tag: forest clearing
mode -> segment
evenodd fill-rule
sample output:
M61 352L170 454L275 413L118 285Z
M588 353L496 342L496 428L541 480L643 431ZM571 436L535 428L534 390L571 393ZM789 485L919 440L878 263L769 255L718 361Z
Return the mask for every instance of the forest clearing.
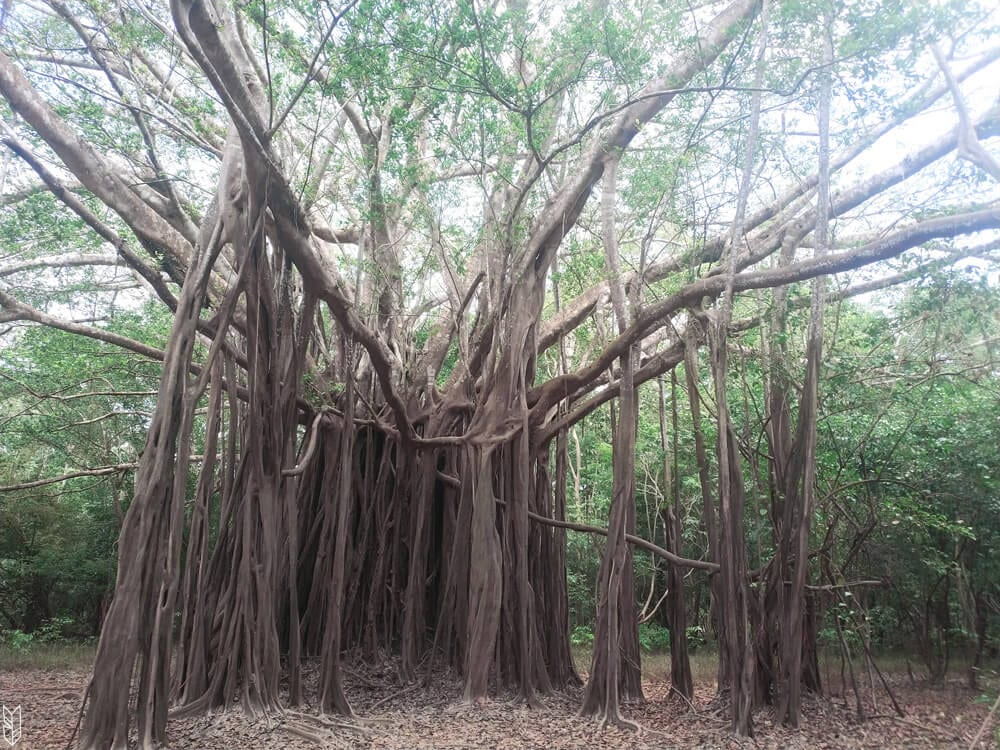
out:
M45 742L40 726L81 750L279 746L990 747L1000 732L1000 8L974 0L10 0L0 10L0 694L6 744ZM77 649L91 666L56 657Z

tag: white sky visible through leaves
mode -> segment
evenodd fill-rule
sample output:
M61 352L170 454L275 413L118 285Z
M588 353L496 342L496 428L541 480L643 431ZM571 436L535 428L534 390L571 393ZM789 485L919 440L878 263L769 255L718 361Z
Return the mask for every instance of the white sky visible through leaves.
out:
M903 220L922 199L935 200L938 182L930 178L935 170L961 170L969 177L961 183L949 182L949 191L963 184L970 195L953 195L955 204L971 196L981 205L1000 199L1000 189L968 162L958 162L954 154L877 198L878 214L866 205L863 219L853 215L841 219L833 225L833 238L891 230L899 220ZM877 145L834 177L833 190L891 166L906 154L955 127L957 123L952 97L946 95L931 109L911 119L882 138ZM817 141L814 113L785 104L768 111L766 98L762 118L764 129L784 132L789 149L815 153ZM445 223L473 231L483 213L483 197L473 178L455 182L450 201L441 200L437 204ZM998 102L1000 64L994 63L960 84L973 118ZM853 118L867 105L854 101L836 81L833 106L835 147L849 144ZM5 149L0 174L0 195L15 192L34 182L34 176ZM535 3L536 36L557 27L564 17L565 5L560 2ZM755 173L768 178L751 192L749 211L777 195L779 186L773 183L775 165L757 163ZM102 316L97 296L88 310L77 301L69 303L53 302L48 309L51 314L73 319ZM217 165L204 158L200 163L194 151L185 166L191 175L204 177L200 185L211 190ZM444 282L437 272L426 278L408 280L408 291L443 295ZM139 288L116 292L112 304L123 309L137 309L149 296ZM634 142L635 151L654 143L661 126L650 123ZM125 268L95 268L98 278L111 283L131 276ZM60 270L39 271L34 281L39 286L59 287ZM957 266L989 273L991 282L1000 280L984 261L972 258L961 261ZM728 172L709 177L731 192L739 175L734 164ZM715 10L711 4L704 4L683 18L704 24ZM949 60L956 71L987 47L985 39L980 49L963 48L964 56ZM906 80L883 77L879 83L891 92L906 89ZM959 246L978 244L1000 235L994 232L989 236L970 236L956 240ZM714 226L722 226L732 218L723 205L713 218ZM38 13L22 1L16 11L24 22ZM0 261L17 257L18 250L5 239ZM660 253L678 252L682 245L666 240L658 243ZM854 273L873 278L884 272L883 263ZM892 297L882 293L859 298L869 304L881 304ZM623 248L623 261L634 268L635 260L626 244ZM920 58L924 66L937 66L929 51ZM995 140L983 144L1000 158ZM769 48L767 57L783 55L781 48ZM799 177L790 173L783 175L790 185ZM946 54L950 48L949 40L940 40ZM589 103L580 101L577 108L586 112ZM984 23L995 21L995 12ZM841 80L849 88L853 82Z

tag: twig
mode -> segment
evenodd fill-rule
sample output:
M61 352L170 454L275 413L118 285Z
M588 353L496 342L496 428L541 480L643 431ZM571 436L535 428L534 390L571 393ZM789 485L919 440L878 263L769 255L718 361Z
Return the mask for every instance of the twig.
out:
M694 714L699 715L699 712L693 704L692 701L675 687L672 684L669 691L670 694L680 697L685 702L686 702L690 709Z
M984 719L977 733L969 746L969 750L974 750L995 714L1000 706L1000 695L998 695L997 699L992 706L988 714Z
M887 719L903 723L928 732L935 732L942 736L955 740L961 740L960 736L952 733L942 728L932 725L922 724L911 719L890 714L877 714L866 717L868 720Z
M368 708L368 712L372 712L377 708L395 698L400 697L416 690L423 686L420 681L401 690L384 697L376 702Z
M80 727L84 713L92 687L93 681L91 680L88 684L82 700L74 728L68 740L64 750L71 750Z

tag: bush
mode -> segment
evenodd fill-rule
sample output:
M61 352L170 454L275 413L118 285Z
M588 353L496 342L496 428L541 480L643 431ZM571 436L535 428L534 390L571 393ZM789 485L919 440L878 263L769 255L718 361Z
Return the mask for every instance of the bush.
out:
M67 639L69 633L75 624L74 619L68 616L59 616L46 621L41 625L33 635L37 641L47 643L59 642Z
M668 651L670 647L670 633L668 629L658 624L646 623L640 623L638 638L641 650L648 653ZM570 637L572 646L578 648L591 648L594 643L594 636L592 628L587 625L578 625L571 630Z
M639 626L639 640L640 648L646 652L661 652L669 650L670 646L670 634L669 629L661 625L650 623L641 623Z
M34 635L17 629L0 632L0 643L13 651L23 651L29 649L35 640Z
M689 651L694 651L701 647L705 646L707 642L704 630L701 625L693 625L686 628L686 636Z
M582 625L578 625L572 629L570 636L572 646L581 648L585 647L589 648L593 646L594 638L593 632L590 626Z

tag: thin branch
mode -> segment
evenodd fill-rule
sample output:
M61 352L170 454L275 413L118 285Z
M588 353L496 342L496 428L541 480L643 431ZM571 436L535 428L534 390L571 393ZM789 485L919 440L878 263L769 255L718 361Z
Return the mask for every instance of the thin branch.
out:
M941 69L953 98L959 118L959 155L965 158L988 173L996 180L1000 181L1000 163L982 145L977 137L975 128L972 123L963 95L955 78L939 46L935 43L932 48L936 61Z
M632 534L625 533L626 541L677 566L700 569L713 573L719 572L720 567L717 563L701 560L690 559L681 557L653 543ZM528 511L528 518L544 525L587 533L595 534L607 537L608 530L600 527L567 521L561 521ZM497 499L496 504L507 506L504 501Z
M326 30L307 69L307 74L286 107L269 130L268 134L271 138L280 128L316 75L317 64L324 48L332 33L343 17L348 12L356 5L359 0L351 0L340 12L336 14ZM266 24L262 32L266 41L267 35Z
M130 462L91 469L74 471L59 476L4 486L0 486L0 493L12 492L35 488L61 482L80 477L100 477L134 470L139 464L135 462Z
M121 264L121 260L118 256L95 254L70 253L54 256L45 256L19 261L6 265L0 266L0 277L7 276L18 273L46 268L58 268L96 266L115 266Z

